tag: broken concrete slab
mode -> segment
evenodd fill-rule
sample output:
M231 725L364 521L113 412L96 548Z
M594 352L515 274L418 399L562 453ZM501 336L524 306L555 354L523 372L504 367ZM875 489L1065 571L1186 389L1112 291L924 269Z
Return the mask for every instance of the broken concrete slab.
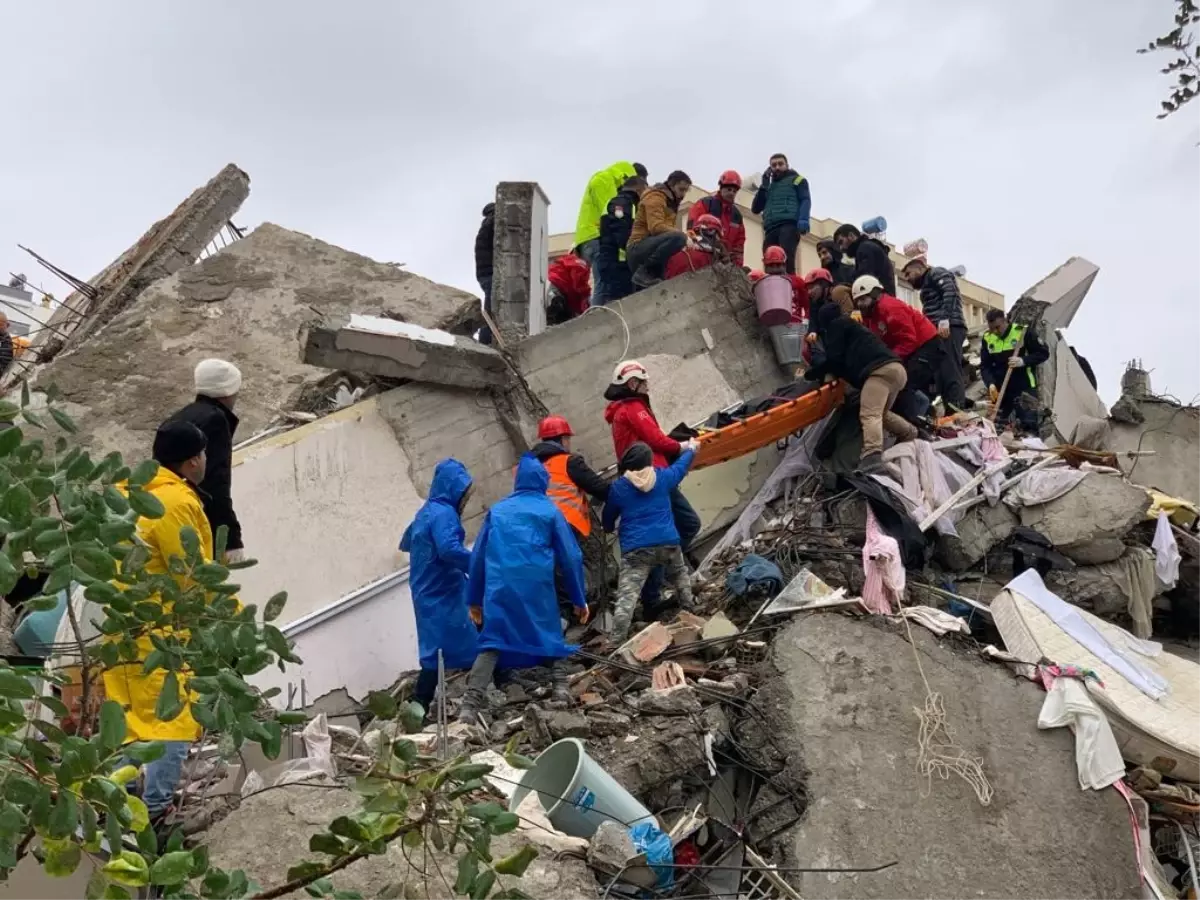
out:
M323 830L334 818L360 810L363 798L349 790L315 789L302 786L286 786L257 794L244 800L239 808L209 830L207 843L213 865L229 869L242 869L265 888L287 883L287 869L312 855L307 852L310 836ZM389 845L386 853L365 858L338 872L334 879L339 890L357 891L364 897L380 897L389 886L399 886L395 896L440 899L454 895L442 877L447 872L452 885L458 854L436 851L430 845L409 854L414 862L409 863L398 841ZM555 859L552 853L543 851L520 879L505 879L532 897L547 900L566 898L593 900L597 896L596 881L584 860L571 858ZM491 851L496 859L508 856L530 841L525 837L512 833L493 837ZM288 896L305 896L302 891Z
M1021 524L1040 532L1065 556L1083 564L1095 564L1114 560L1124 552L1119 540L1143 519L1151 501L1145 490L1118 477L1090 472L1078 485L1066 494L1045 504L1022 507L1020 511Z
M977 505L966 512L956 524L957 535L938 534L935 555L942 564L955 571L965 571L978 563L995 546L1010 537L1019 522L1018 516L1002 503L992 506L985 503Z
M1126 805L1115 791L1085 792L1078 788L1073 737L1065 730L1039 732L1036 720L1045 695L1032 683L1013 679L1005 667L987 664L916 628L909 646L903 629L875 618L857 619L822 613L791 625L775 639L774 657L783 677L761 689L756 702L772 715L786 747L794 748L787 769L807 782L808 809L802 822L787 834L787 864L812 867L873 866L897 859L899 866L869 874L810 873L784 876L806 898L863 897L1137 897L1140 889ZM926 692L915 654L919 652L930 688L943 696L948 729L968 756L979 758L995 794L989 807L980 805L974 790L954 774L928 782L916 773L919 723L912 710L925 706ZM1030 835L1054 833L1053 842L1030 842ZM1020 860L1020 865L997 865L997 860Z
M1142 547L1122 547L1122 552L1116 560L1095 565L1080 565L1069 571L1052 571L1047 578L1047 586L1061 598L1072 604L1088 610L1100 617L1121 622L1130 618L1131 595L1154 598L1167 589L1154 576L1154 555Z
M433 329L450 329L477 306L478 298L268 222L224 250L153 284L88 340L37 369L32 379L40 388L56 383L63 395L64 407L73 416L92 451L118 450L136 459L147 455L156 426L193 397L193 367L202 358L218 355L238 365L244 376L238 400L239 438L250 437L291 406L306 382L322 379L329 373L301 362L298 336L310 323L353 312L391 317Z
M310 326L302 341L304 362L317 367L355 372L382 378L403 379L460 388L477 389L503 386L510 376L508 366L501 354L470 339L421 328L408 323L372 316L352 315Z

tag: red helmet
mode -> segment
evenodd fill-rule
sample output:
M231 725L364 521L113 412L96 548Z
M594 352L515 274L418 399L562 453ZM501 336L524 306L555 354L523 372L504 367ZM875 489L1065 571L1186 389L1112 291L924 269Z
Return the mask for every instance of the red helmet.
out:
M811 285L816 282L821 281L832 284L833 280L829 271L824 268L816 268L806 273L803 278L805 285Z
M752 270L747 274L752 284L756 283L766 277L765 273L760 270Z
M742 184L742 179L738 172L734 170L726 170L719 176L718 186L723 187L727 185L732 185L741 188Z
M770 246L765 251L763 255L763 261L764 265L777 265L786 263L786 253L782 247L776 246Z
M721 220L711 214L706 213L698 217L695 224L698 229L709 229L719 231L722 227Z
M560 437L573 435L573 431L566 418L556 415L550 415L540 421L537 435L540 440L550 440Z

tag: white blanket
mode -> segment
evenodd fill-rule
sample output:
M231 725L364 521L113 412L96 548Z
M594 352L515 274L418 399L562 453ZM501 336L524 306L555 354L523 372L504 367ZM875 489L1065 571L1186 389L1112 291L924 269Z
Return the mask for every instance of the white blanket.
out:
M1039 729L1049 729L1067 726L1072 728L1075 734L1077 771L1081 789L1101 789L1113 784L1125 775L1125 766L1123 758L1106 716L1092 698L1080 680L1069 677L1057 677L1050 688L1038 719Z

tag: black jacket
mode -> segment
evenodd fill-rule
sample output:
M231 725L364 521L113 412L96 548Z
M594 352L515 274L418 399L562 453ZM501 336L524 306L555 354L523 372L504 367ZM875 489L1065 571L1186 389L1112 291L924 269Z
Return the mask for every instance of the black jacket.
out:
M575 485L597 501L605 502L608 496L609 486L605 480L587 465L581 455L571 453L567 462L567 474ZM532 448L531 452L541 463L553 457L569 453L561 445L553 441L541 441Z
M920 288L920 298L925 316L936 325L946 319L951 326L966 326L961 296L955 275L947 269L939 267L931 267L925 272Z
M192 422L207 436L207 463L204 481L198 486L206 515L214 534L222 524L228 527L226 550L243 549L242 531L231 500L231 472L233 437L239 421L231 410L217 400L204 396L197 396L193 402L176 413L171 419Z
M859 389L871 373L882 366L899 360L871 330L845 316L832 304L823 304L820 325L820 349L812 353L813 365L805 375L809 381L820 381L827 373L843 379Z
M848 254L855 259L854 274L856 279L864 275L872 275L880 281L886 293L895 296L897 291L895 271L889 257L889 251L883 243L862 233L848 249Z
M1008 367L1006 362L1013 355L1011 351L992 353L987 349L986 334L981 347L980 375L986 385L999 387L1003 382ZM1019 355L1025 362L1026 367L1035 367L1046 362L1049 357L1048 348L1042 343L1035 327L1027 327ZM1033 391L1026 377L1016 377L1022 373L1018 368L1010 380L1009 390L1013 390L1015 385L1017 390L1028 392ZM1013 327L1011 322L1004 335L1009 333Z
M494 203L489 203L483 209L483 220L476 236L475 243L475 260L476 276L479 281L492 278L493 274L494 250L494 228L495 224Z
M638 194L631 190L621 190L608 204L605 213L601 216L600 225L598 266L602 269L614 265L620 261L620 252L626 248L636 215Z
M1070 346L1070 350L1079 364L1089 382L1093 388L1097 388L1097 380L1094 372L1088 360L1077 352L1073 346Z

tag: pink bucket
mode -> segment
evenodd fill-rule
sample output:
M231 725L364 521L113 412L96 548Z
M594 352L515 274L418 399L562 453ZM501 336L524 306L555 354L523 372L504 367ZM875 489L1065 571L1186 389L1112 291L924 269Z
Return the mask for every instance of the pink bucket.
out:
M761 325L768 327L788 324L791 318L792 306L792 282L782 275L766 275L755 284L754 289L758 318Z

